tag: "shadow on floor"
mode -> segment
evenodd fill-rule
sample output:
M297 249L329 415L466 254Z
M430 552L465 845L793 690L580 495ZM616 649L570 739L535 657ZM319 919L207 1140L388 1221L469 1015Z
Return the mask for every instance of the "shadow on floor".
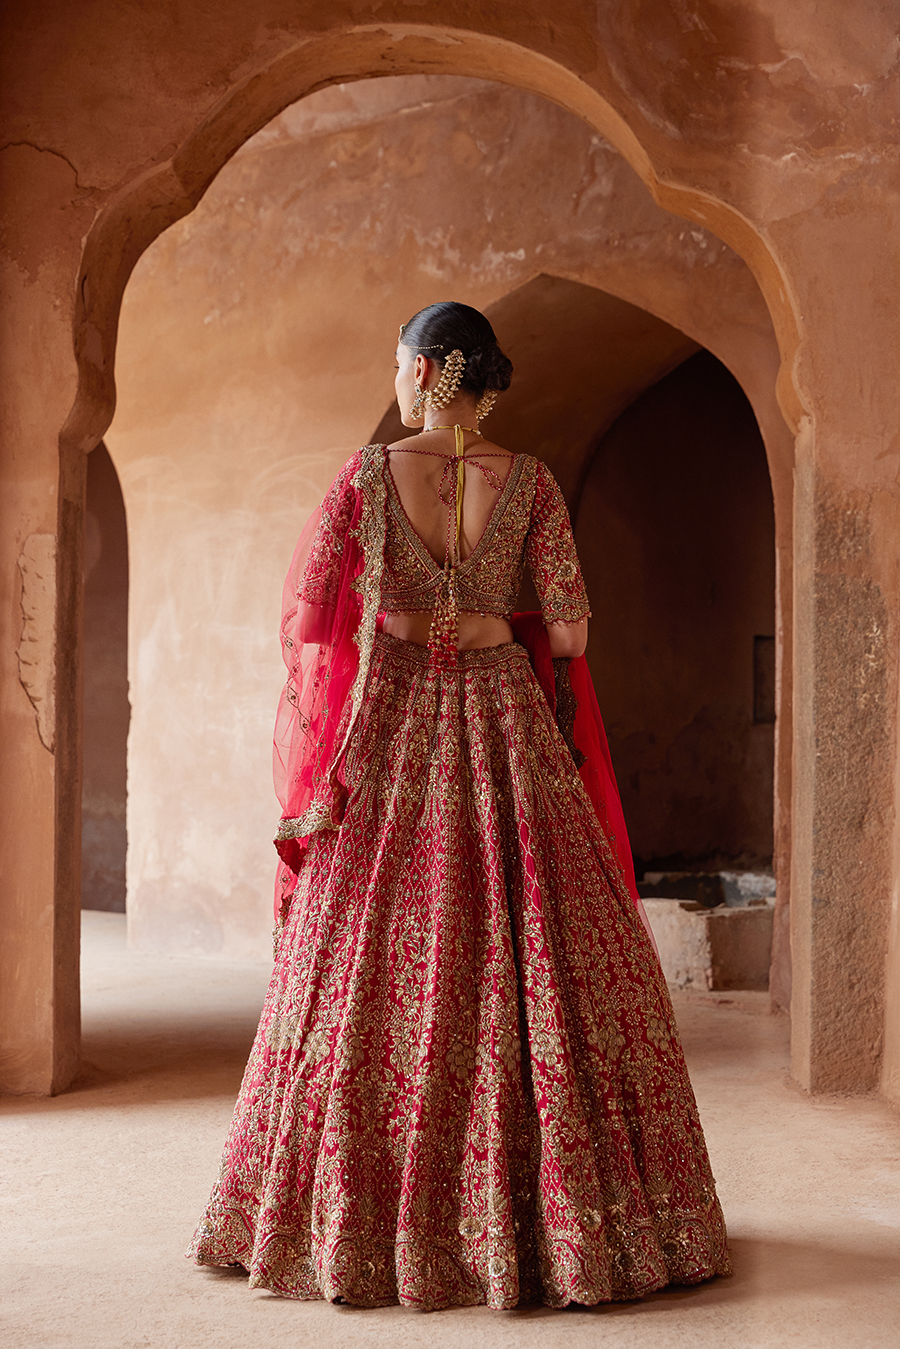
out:
M126 1102L151 1096L155 1100L180 1100L225 1095L236 1096L254 1037L257 1014L232 1021L222 1018L204 1025L196 1020L177 1028L143 1025L84 1035L81 1069L67 1096L74 1098L116 1086L117 1099Z
M874 1237L870 1246L862 1246L857 1239L852 1246L830 1245L823 1240L795 1241L741 1238L729 1242L734 1268L734 1275L689 1287L670 1287L632 1302L599 1304L591 1308L574 1304L562 1310L541 1306L526 1306L494 1314L506 1321L557 1322L560 1316L587 1316L616 1320L640 1317L654 1320L671 1313L681 1313L693 1306L706 1308L735 1307L757 1301L761 1293L774 1300L781 1297L816 1300L841 1299L854 1292L877 1299L879 1291L898 1284L897 1258L884 1250ZM335 1314L355 1320L357 1325L368 1319L396 1315L397 1307L371 1309L342 1304L335 1306ZM203 1267L196 1272L207 1281L228 1283L247 1279L247 1272L240 1268ZM473 1308L447 1308L435 1313L421 1313L436 1318L471 1315ZM257 1295L277 1301L291 1301L264 1291Z

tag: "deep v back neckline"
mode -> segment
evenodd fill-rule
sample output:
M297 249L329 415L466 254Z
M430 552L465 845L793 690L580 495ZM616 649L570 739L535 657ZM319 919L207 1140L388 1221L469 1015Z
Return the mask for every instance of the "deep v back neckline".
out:
M508 504L512 489L521 469L521 456L511 453L508 457L512 460L506 477L493 504L484 528L471 552L457 564L459 569L465 569L489 543ZM386 482L409 541L423 561L427 561L435 574L443 575L445 563L436 559L413 523L402 500L390 466L389 447L384 445L384 470Z

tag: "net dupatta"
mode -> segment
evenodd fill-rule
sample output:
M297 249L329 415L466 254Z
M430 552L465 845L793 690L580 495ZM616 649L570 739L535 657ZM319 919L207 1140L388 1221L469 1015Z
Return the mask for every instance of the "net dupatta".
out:
M354 455L321 506L311 516L298 541L283 590L281 639L287 677L276 715L273 749L274 785L283 813L274 842L280 859L276 880L275 914L278 921L293 891L310 838L319 831L339 829L348 795L343 772L344 753L361 706L376 631L383 565L386 520L382 446L366 446Z
M637 891L633 860L622 807L605 731L586 656L554 662L546 629L540 612L515 613L511 620L515 640L526 648L533 670L576 763L580 776L611 847L621 880L656 950L656 943L645 911Z

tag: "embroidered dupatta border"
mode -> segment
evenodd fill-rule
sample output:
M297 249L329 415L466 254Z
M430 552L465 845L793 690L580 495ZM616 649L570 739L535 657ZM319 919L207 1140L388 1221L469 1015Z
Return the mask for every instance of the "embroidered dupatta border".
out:
M303 838L323 830L337 830L340 826L346 790L338 777L340 765L347 748L362 705L376 633L381 594L387 524L386 506L387 486L385 479L385 444L363 446L361 465L350 482L361 495L360 521L351 535L358 541L365 560L362 572L350 584L362 597L362 616L353 640L359 648L359 662L350 694L350 712L344 736L328 772L328 790L324 799L315 800L301 817L281 819L275 838L275 844Z
M387 528L385 466L386 444L365 446L361 465L353 479L353 484L362 494L362 508L360 520L353 534L359 543L365 559L363 570L352 586L362 596L362 617L354 639L360 651L358 668L351 692L351 710L345 735L328 778L333 783L341 760L349 743L363 700L377 629L377 621L380 605Z

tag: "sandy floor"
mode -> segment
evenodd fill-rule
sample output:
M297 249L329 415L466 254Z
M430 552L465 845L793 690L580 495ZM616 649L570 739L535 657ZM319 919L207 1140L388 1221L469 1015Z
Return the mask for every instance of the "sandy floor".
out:
M639 1303L586 1310L493 1312L481 1308L419 1313L399 1308L372 1311L280 1300L263 1291L249 1292L242 1274L193 1268L180 1256L208 1194L268 975L268 967L150 958L126 952L122 917L96 913L85 915L85 1054L89 1067L77 1090L54 1100L8 1097L0 1108L6 1258L0 1279L0 1330L3 1345L95 1349L238 1349L372 1346L485 1349L581 1349L589 1346L742 1349L758 1346L899 1348L900 1339L900 1119L877 1099L807 1099L787 1078L787 1024L768 1015L764 994L679 996L677 1011L731 1238L736 1275L695 1289L657 1294Z

